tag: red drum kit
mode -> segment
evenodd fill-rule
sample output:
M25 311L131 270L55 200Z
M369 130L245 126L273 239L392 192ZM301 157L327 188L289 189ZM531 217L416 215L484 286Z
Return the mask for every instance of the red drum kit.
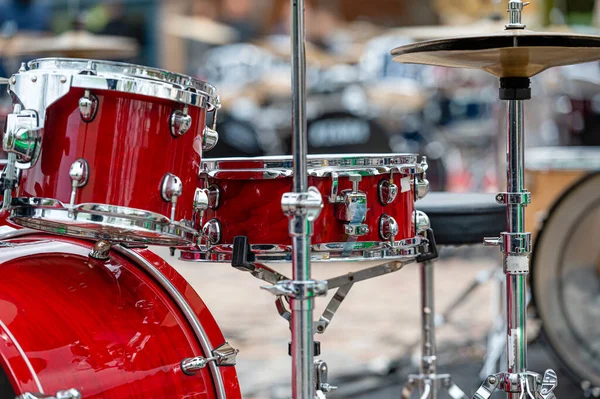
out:
M159 245L180 249L183 261L226 262L270 284L265 288L275 296L279 313L290 322L293 399L323 398L335 388L327 382L328 364L314 358L320 351L313 334L323 333L354 283L396 271L411 262L427 263L423 276L423 350L421 374L414 375L401 397L408 398L416 387L424 398L435 398L444 387L454 399L467 397L446 375L437 374L432 318L433 295L431 261L438 256L431 224L437 215L458 226L475 207L455 199L446 207L419 206L415 202L428 194L427 161L414 154L307 155L306 70L304 0L292 1L292 46L293 157L205 158L203 153L217 145L216 120L220 103L214 87L193 78L162 70L121 63L80 59L50 58L31 61L6 81L13 103L3 137L3 148L8 154L1 180L3 192L3 228L12 230L0 236L0 268L8 277L0 282L0 391L2 398L34 399L167 398L192 399L241 397L235 367L238 351L228 344L202 300L179 274L146 246ZM495 391L505 391L510 399L537 398L552 399L558 382L554 370L539 374L527 370L526 305L531 235L524 230L524 210L531 197L524 187L523 100L530 99L529 78L550 67L600 59L600 37L530 32L521 22L522 0L509 0L510 22L502 33L409 44L391 51L397 62L483 69L500 78L500 99L508 101L507 190L494 198L506 211L506 230L497 238L486 238L484 243L502 248L506 278L506 371L488 376L472 398L489 399ZM312 261L368 261L377 265L321 282L311 279ZM442 244L469 243L488 230L463 224L467 238L441 231ZM556 229L575 216L568 196L547 229ZM561 247L541 233L540 245L547 249L535 260L549 264ZM314 300L332 289L338 289L319 320L313 321ZM292 262L292 279L269 268L266 262ZM541 293L555 282L550 274L536 272L535 283ZM596 175L575 190L598 193ZM559 311L551 297L539 305L545 315ZM586 324L577 319L572 339L586 333ZM585 358L585 353L567 353L563 356ZM213 111L213 122L207 128L207 113ZM563 335L559 331L550 337L558 342ZM421 210L431 209L432 220Z

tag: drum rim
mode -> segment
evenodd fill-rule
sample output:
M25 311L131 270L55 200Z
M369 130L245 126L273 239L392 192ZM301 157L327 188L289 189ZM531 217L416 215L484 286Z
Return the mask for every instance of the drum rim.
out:
M417 236L397 241L393 246L390 242L380 241L359 241L352 243L343 242L315 244L311 245L311 261L320 263L335 262L353 262L386 260L391 261L411 261L424 252L428 241L424 240L422 236ZM182 249L179 260L189 262L228 262L232 260L233 254L233 244L221 244L208 247L201 247L194 249ZM292 261L292 245L256 244L250 246L256 261L264 263L288 263Z
M420 167L417 154L408 153L404 154L316 154L307 156L307 167L309 176L322 176L334 171L341 172L356 171L364 176L387 173L396 168L406 167L416 169L411 172L415 174ZM227 178L222 176L218 176L219 172L265 172L263 179L269 179L293 176L293 159L291 155L275 156L203 159L201 160L200 174L206 174L212 177ZM244 167L239 164L248 162L263 163L250 167Z
M76 205L72 208L55 199L34 197L20 197L12 199L10 209L10 220L21 226L33 229L76 238L105 239L119 243L154 245L183 246L193 244L198 234L196 230L177 222L172 221L165 216L160 214L144 210L107 204L85 203ZM86 223L85 227L77 223Z
M56 57L54 58L39 58L28 62L29 70L21 70L12 77L17 78L22 74L32 75L47 72L47 75L64 74L69 71L76 72L71 74L71 87L115 91L165 99L203 108L208 106L210 110L221 107L216 88L208 83L187 75L171 72L166 70L128 63L89 59ZM18 82L11 83L11 88Z
M600 178L600 171L590 171L590 173L577 180L567 188L563 192L557 200L552 205L546 214L548 215L538 233L532 252L530 278L531 284L532 304L535 306L537 315L542 322L541 331L543 336L553 350L553 354L563 365L568 370L570 377L576 377L578 381L586 379L593 380L593 375L584 367L573 366L573 364L564 353L564 343L561 343L561 338L550 332L547 323L544 322L545 317L539 306L541 302L537 287L539 275L536 271L540 266L536 266L541 247L544 239L548 233L549 224L552 220L552 216L557 209L563 207L565 202L572 197L574 190L582 186L591 180ZM596 374L597 381L592 381L592 383L600 383L600 378ZM571 347L566 350L572 354ZM565 321L564 317L561 317L561 322ZM580 356L577 356L581 360Z

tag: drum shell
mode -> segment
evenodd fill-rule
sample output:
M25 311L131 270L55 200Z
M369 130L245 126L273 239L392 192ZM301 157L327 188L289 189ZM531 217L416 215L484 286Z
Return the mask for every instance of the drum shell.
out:
M284 193L292 192L293 177L274 179L262 179L263 173L258 171L255 180L251 179L248 172L244 172L244 180L232 178L224 179L208 178L208 184L218 186L220 194L218 209L210 209L205 212L205 220L216 219L220 222L222 238L219 244L232 244L235 237L240 235L247 236L250 244L262 244L291 245L287 216L282 211L281 200ZM378 186L381 181L390 179L390 173L371 176L363 176L358 189L367 194L367 209L365 223L369 226L369 233L359 237L350 237L344 233L344 224L349 223L336 218L336 204L328 202L332 183L331 177L308 177L308 185L315 187L321 192L324 206L319 216L314 222L312 244L337 243L350 241L367 242L388 241L382 239L379 234L379 220L382 215L387 214L395 219L399 227L399 231L396 237L396 241L416 236L412 225L412 216L414 208L414 191L411 185L409 191L399 192L394 202L384 205L379 201ZM341 176L339 179L338 194L353 187L348 177ZM401 178L410 185L410 178L394 172L394 182L400 187ZM206 185L202 179L200 184L201 188ZM234 172L228 172L229 177Z
M68 238L58 238L40 234L4 241L12 246L0 249L0 268L4 276L0 284L0 325L3 335L12 338L0 341L0 362L16 394L42 391L53 394L58 390L77 388L85 399L168 398L216 399L215 385L208 367L189 377L180 370L180 361L187 357L205 356L194 332L177 303L160 285L137 264L112 251L106 264L88 257L92 244ZM167 264L148 250L134 250L158 269L180 292L193 310L213 347L223 344L224 339L208 309L187 283ZM220 368L228 398L241 398L234 367Z
M89 179L85 186L77 189L75 204L88 203L107 204L155 212L170 217L171 204L161 197L161 182L166 173L171 173L179 177L183 185L182 195L178 198L175 220L192 219L193 199L202 152L202 137L206 119L206 109L190 106L188 112L192 120L191 128L183 136L175 137L170 133L170 117L173 111L182 109L184 105L156 98L112 91L90 90L98 99L98 110L93 120L87 124L81 119L78 104L79 100L84 94L84 89L72 88L69 93L47 109L40 157L31 169L23 171L22 180L16 196L53 198L69 204L72 183L69 173L70 166L76 159L84 158L89 164Z

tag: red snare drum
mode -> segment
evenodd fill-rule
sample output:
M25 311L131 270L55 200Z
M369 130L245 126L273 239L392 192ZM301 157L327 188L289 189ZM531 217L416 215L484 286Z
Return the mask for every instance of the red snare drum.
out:
M214 87L190 77L159 70L121 63L66 59L43 59L30 62L28 71L24 67L10 79L10 90L15 102L15 111L9 115L3 146L18 156L17 168L24 169L12 208L12 219L20 225L57 233L108 239L119 242L137 242L175 246L193 242L196 232L185 222L193 220L193 203L202 151L214 145L214 131L204 132L207 112L219 106Z
M108 249L108 260L98 260L89 255L95 246L87 242L65 237L61 238L21 230L13 233L13 239L4 239L0 248L0 272L3 276L0 284L0 398L11 398L28 393L75 399L75 396L58 396L56 392L76 389L84 399L139 399L143 398L188 399L241 398L235 368L225 364L234 363L236 351L227 345L218 349L225 341L215 321L202 301L184 279L159 257L148 250L133 250L118 246ZM218 366L212 361L203 369L182 371L185 359L208 355L228 349L227 361Z
M308 185L316 188L323 197L324 209L314 223L314 233L312 239L312 258L317 261L338 260L354 260L396 259L417 254L422 243L416 233L413 221L414 201L428 192L428 182L424 178L426 160L418 164L416 155L393 154L383 155L312 155L308 157ZM283 194L292 191L292 157L263 157L258 158L230 158L203 160L200 177L200 188L208 195L208 207L203 215L203 238L207 244L198 251L182 251L182 260L228 261L231 257L233 240L237 236L246 236L258 261L291 261L291 241L287 219L282 210L281 202Z

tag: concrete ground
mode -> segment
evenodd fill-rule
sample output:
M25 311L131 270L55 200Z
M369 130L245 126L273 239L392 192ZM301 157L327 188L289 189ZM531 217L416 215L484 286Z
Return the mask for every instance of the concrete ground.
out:
M419 264L410 264L398 272L355 284L324 335L317 336L322 348L322 358L329 364L331 384L341 386L339 393L329 397L398 398L407 373L416 371L415 366L410 365L411 353L415 361L417 352L411 349L420 338L419 285ZM258 288L264 283L225 264L187 263L168 259L188 279L207 304L222 329L227 340L240 351L237 370L245 399L275 399L289 397L290 359L287 353L290 336L287 322L277 314L272 294ZM437 329L437 339L440 350L441 371L450 373L469 396L480 384L478 374L485 351L482 344L495 314L494 285L488 282L479 287L467 301L455 311L452 323ZM494 249L477 248L444 251L435 268L436 311L441 311L482 272L498 265L500 258ZM363 268L364 264L333 263L329 264L313 264L313 278L325 279ZM538 372L556 364L534 345L532 349L531 369ZM579 390L562 378L561 385L568 387L570 394L559 398L580 398ZM332 293L326 298L316 298L315 320L320 315ZM389 366L398 358L400 367L395 373L389 374ZM292 274L289 264L276 267L281 273Z

